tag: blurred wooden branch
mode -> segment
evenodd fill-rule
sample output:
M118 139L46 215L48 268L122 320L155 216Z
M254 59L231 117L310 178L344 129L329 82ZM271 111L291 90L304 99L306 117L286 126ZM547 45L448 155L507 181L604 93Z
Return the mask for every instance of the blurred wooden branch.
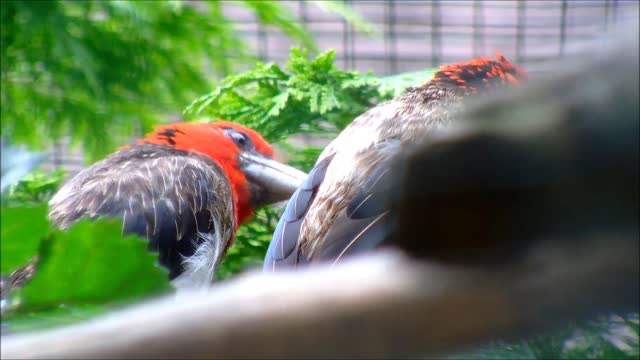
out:
M437 266L409 260L403 256L389 252L358 259L332 269L320 268L285 274L251 274L212 289L207 293L195 293L140 305L87 323L35 334L8 336L2 339L2 358L336 358L373 358L437 354L478 344L497 338L513 338L555 328L569 320L591 317L603 310L635 310L638 304L637 279L638 275L637 236L596 236L582 241L579 248L561 240L555 248L539 248L527 260L516 266L492 271Z
M2 336L2 358L377 358L436 355L459 350L497 338L512 339L554 329L568 321L587 319L607 311L639 311L639 294L638 220L636 203L619 218L603 218L600 225L581 232L580 225L563 228L559 236L543 231L531 240L518 260L496 267L468 266L411 259L388 250L349 261L334 267L316 267L293 273L265 274L251 273L213 288L209 291L156 300L81 324L39 333ZM637 25L626 42L592 58L588 65L573 64L575 68L503 98L501 106L488 106L476 116L508 118L506 111L516 115L524 130L516 132L527 138L527 132L543 128L538 138L570 143L573 138L558 136L566 124L580 126L581 116L595 116L611 122L612 127L630 123L637 128L638 47ZM601 183L587 179L583 184L597 197ZM604 152L594 143L593 153L603 155L605 163L619 152ZM637 199L637 191L623 186L621 192ZM637 150L637 142L621 144L629 151ZM622 174L634 176L636 184L638 173L636 168ZM551 148L562 156L563 146ZM561 223L568 218L545 219ZM561 203L569 209L575 205ZM500 127L508 128L506 121Z

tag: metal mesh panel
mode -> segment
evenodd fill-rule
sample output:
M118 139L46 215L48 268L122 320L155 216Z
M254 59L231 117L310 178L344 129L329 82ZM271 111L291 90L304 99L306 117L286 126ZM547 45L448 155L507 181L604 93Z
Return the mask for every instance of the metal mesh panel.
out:
M490 1L474 0L458 1L378 0L345 0L346 4L377 28L380 33L374 36L357 32L346 22L311 3L288 1L282 1L311 32L321 50L336 49L338 65L346 69L356 69L363 72L372 71L378 75L386 75L438 66L443 63L459 61L482 55L492 55L496 49L531 73L545 71L545 63L569 53L575 48L605 31L617 21L627 18L638 18L638 1L598 0ZM283 64L288 57L290 47L296 45L279 31L260 25L252 14L239 4L227 2L223 11L233 20L238 31L263 61L272 61ZM46 168L66 167L72 175L82 167L82 154L78 151L69 151L67 144L61 144L51 149L52 161Z
M385 75L437 66L443 63L458 61L481 55L492 55L495 49L530 71L543 71L545 61L564 55L568 49L567 44L584 42L600 34L616 21L622 18L638 17L637 1L596 0L492 1L470 0L464 1L368 0L344 1L380 31L378 37L357 32L338 17L327 13L315 5L297 1L283 1L311 31L316 39L320 49L336 49L338 62L343 68L364 71L372 70L375 74ZM278 31L260 26L247 11L237 5L228 4L226 10L242 34L255 48L262 60L282 63L287 57L290 46L295 45Z

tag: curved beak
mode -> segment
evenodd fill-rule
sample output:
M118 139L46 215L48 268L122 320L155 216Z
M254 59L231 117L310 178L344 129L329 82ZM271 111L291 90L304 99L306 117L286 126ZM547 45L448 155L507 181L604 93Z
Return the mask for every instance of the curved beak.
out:
M240 166L250 184L250 188L252 195L252 203L257 206L269 204L289 199L306 178L307 174L301 171L272 159L257 154L247 153L240 154Z

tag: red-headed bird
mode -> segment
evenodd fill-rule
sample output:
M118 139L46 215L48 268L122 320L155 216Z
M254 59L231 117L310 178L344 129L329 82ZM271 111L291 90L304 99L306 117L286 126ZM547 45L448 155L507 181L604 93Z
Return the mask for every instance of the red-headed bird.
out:
M310 262L335 262L347 256L382 245L389 241L393 221L389 196L397 190L395 181L390 175L389 160L401 150L421 140L425 135L448 126L462 107L463 100L473 95L489 93L502 88L518 85L526 76L521 69L496 52L497 59L486 57L477 58L470 61L441 66L432 79L421 86L407 89L402 95L392 100L382 103L359 116L323 151L301 187L293 194L277 227L265 259L264 271L274 271Z
M159 251L159 262L168 268L175 284L209 284L213 279L215 269L233 240L236 231L241 224L251 218L256 207L284 200L289 197L305 177L304 173L274 160L272 147L255 131L234 123L221 121L210 123L181 123L159 126L151 133L82 171L64 185L50 201L49 217L54 225L64 229L83 217L94 218L102 216L121 217L123 234L139 234L149 240L149 249Z

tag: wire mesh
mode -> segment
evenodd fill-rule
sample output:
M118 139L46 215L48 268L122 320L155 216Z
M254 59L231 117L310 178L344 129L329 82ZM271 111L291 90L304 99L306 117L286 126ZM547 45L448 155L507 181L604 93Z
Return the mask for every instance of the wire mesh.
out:
M464 1L374 0L344 0L345 4L350 6L379 30L380 35L371 35L356 31L338 16L327 13L315 5L298 1L282 1L312 33L321 49L336 49L338 63L342 68L372 71L379 76L417 70L483 55L491 55L497 50L532 72L545 70L545 61L557 58L567 53L569 44L584 43L605 31L612 23L623 18L638 17L638 2L634 0L545 0L493 1L471 0ZM295 44L278 31L262 27L239 5L231 3L226 6L227 13L235 22L243 37L254 46L262 60L282 63L286 60L290 46ZM257 28L259 36L252 35L251 28Z
M338 66L363 72L370 71L377 75L388 75L403 72L419 70L483 55L492 55L496 49L531 73L546 71L545 63L569 53L575 48L607 30L618 21L638 16L638 0L551 0L537 1L527 0L511 1L501 0L431 1L409 0L344 0L345 4L380 31L373 35L360 32L341 18L305 1L282 1L311 32L320 50L335 49ZM282 64L286 61L291 46L298 45L277 30L262 26L250 12L239 4L229 1L224 6L225 13L232 20L242 38L250 45L261 60ZM52 160L48 168L65 167L72 175L84 165L81 151L70 151L67 143L61 143L51 149ZM312 139L302 139L306 143Z

